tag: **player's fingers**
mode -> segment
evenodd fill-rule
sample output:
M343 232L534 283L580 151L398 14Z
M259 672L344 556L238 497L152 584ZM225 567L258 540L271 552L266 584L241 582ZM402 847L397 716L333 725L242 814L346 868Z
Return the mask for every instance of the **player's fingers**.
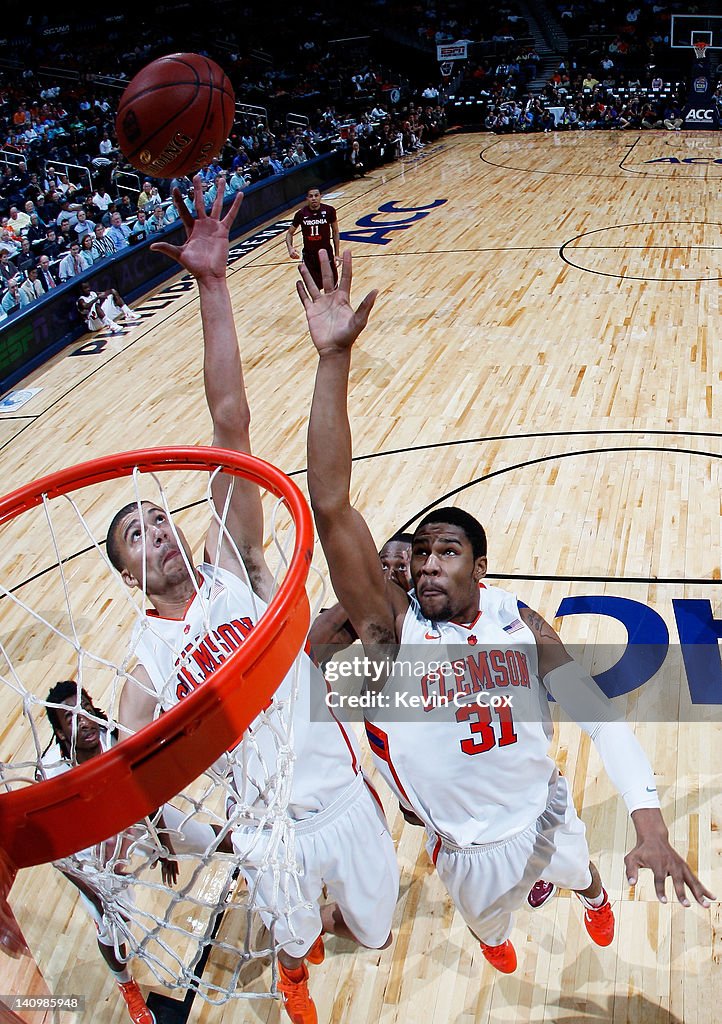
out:
M321 295L321 292L305 264L302 261L299 265L299 272L308 294L313 301Z
M188 234L192 230L193 218L184 201L179 189L175 188L172 196L173 202L179 217L183 223Z
M296 289L300 299L305 308L308 309L312 304L312 300L307 292L303 282L299 280L296 283Z
M350 294L352 279L352 256L351 251L347 249L342 253L342 268L338 287L340 291L344 293L348 299Z
M202 179L199 173L193 177L194 199L198 220L206 217L204 198L203 199Z
M211 216L220 221L220 213L221 213L225 196L225 192L226 180L225 175L221 175L216 183L216 195L213 202L211 210Z
M685 862L684 869L684 873L686 884L697 902L702 906L706 908L710 906L710 902L715 900L715 896L705 887Z
M666 875L656 871L654 873L654 878L655 892L660 903L667 904L667 898L665 889Z
M687 894L684 875L682 870L678 868L676 870L672 870L671 875L674 888L678 901L683 907L689 907L690 903Z
M373 290L365 296L356 311L356 318L361 321L361 328L365 327L368 321L369 316L378 295L378 290Z
M329 292L333 291L335 286L330 261L326 252L323 249L319 254L319 258L322 282L324 292Z
M636 885L638 880L639 868L642 865L640 859L636 857L634 853L632 851L624 857L626 878L629 885Z
M230 228L233 223L243 200L244 196L244 192L238 192L235 196L229 210L223 218L222 223L228 223Z
M150 245L151 251L158 252L165 255L178 262L180 251L179 247L163 242L155 242Z

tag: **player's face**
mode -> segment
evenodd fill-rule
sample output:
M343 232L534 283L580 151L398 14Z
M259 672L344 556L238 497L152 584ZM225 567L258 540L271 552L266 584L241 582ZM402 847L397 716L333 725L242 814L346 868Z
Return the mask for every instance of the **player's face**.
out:
M142 587L145 574L146 593L150 595L163 595L190 581L186 560L191 565L192 557L190 546L181 531L176 527L175 532L166 513L163 509L148 502L142 502L142 523L137 508L133 508L117 525L115 534L123 567L122 576L127 585L133 587ZM185 560L181 550L185 552Z
M321 192L317 189L311 189L307 194L308 204L312 211L319 210L321 203Z
M379 555L386 580L392 580L400 585L406 592L413 586L410 575L410 544L400 541L390 541L380 550Z
M74 741L76 758L81 761L100 752L100 727L88 717L81 712L75 712L77 701L72 695L62 702L62 707L56 710L60 731L64 740L72 750ZM87 696L83 695L81 699L81 708L90 714L94 714L93 708ZM75 737L73 742L73 732L75 732Z
M414 535L411 558L411 575L424 617L437 621L471 621L478 612L478 582L486 574L487 560L484 556L474 559L471 544L461 527L443 523L428 523Z

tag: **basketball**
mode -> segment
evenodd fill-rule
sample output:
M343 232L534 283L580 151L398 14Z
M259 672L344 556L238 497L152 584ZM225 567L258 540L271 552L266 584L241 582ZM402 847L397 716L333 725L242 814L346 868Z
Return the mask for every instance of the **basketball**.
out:
M233 89L229 80L221 68L207 57L190 53L177 53L158 58L143 69L132 79L121 97L116 118L116 129L120 150L133 167L150 176L166 178L192 173L218 155L230 132L234 120L235 102Z

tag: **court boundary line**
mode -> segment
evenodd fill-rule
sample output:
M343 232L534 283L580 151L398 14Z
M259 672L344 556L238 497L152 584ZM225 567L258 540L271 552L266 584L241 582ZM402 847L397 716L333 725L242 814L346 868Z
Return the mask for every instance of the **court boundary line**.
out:
M493 148L502 144L505 139L512 138L528 138L532 136L514 135L505 135L502 140L496 136L496 141L485 147L479 152L479 158L486 166L528 174L544 174L554 176L611 179L624 179L627 174L636 174L641 177L656 178L668 181L672 180L677 181L699 180L717 182L722 176L722 164L720 168L720 174L716 176L710 176L705 174L672 176L653 172L638 171L624 165L631 152L641 140L643 136L639 135L635 141L627 145L627 151L617 166L623 173L601 173L597 171L568 171L539 168L518 167L511 164L497 163L487 158L486 153ZM668 132L660 129L651 129L644 135L649 138L649 132L655 132L655 137L661 137ZM580 134L570 132L570 136ZM610 134L602 130L604 134Z
M701 456L712 459L722 459L722 452L717 453L706 450L646 445L627 445L619 447L609 446L554 453L525 460L488 472L441 495L405 521L395 532L406 532L416 520L447 500L477 485L504 474L542 464L574 457L601 454L640 452ZM562 438L574 436L604 436L608 434L645 434L686 437L698 436L722 439L722 433L710 432L618 429L611 431L536 432L518 435L501 435L426 444L354 457L352 462L360 462L390 455L397 455L458 445L529 439L543 437ZM576 582L677 585L682 586L719 584L721 580L707 577L656 577L584 576L561 574L487 573L490 579L517 579ZM9 588L9 593L13 594L58 568L56 561ZM173 508L172 514L177 515L204 504L205 498ZM90 545L63 558L61 564L65 565L95 549ZM289 478L306 474L307 467L286 472ZM0 595L1 601L7 595Z

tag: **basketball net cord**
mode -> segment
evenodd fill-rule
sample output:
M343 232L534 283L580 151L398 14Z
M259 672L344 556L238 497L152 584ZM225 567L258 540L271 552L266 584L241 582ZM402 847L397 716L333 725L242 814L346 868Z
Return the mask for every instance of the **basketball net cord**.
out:
M276 923L282 917L292 932L293 913L305 905L299 884L292 825L288 812L295 756L293 720L302 663L298 657L290 673L292 684L257 716L239 744L208 768L202 776L151 816L100 844L56 862L55 867L96 894L101 942L113 947L118 960L140 960L158 982L171 991L194 991L209 1003L220 1005L233 998L261 998L277 995ZM106 747L114 733L119 742L129 732L113 715L123 685L131 674L138 638L153 627L153 618L146 615L145 534L142 530L143 579L141 589L131 592L114 569L73 494L64 496L87 543L83 555L100 561L103 577L94 584L112 599L104 605L119 601L135 625L133 645L128 643L131 631L114 632L110 653L105 629L95 628L95 639L106 646L91 646L72 595L73 574L50 501L44 495L42 508L56 562L57 581L65 614L56 624L0 582L0 594L48 638L56 668L40 689L32 660L25 666L0 637L0 682L21 706L22 739L18 759L0 763L0 788L10 789L68 771L75 765L79 715L99 725ZM137 467L130 478L141 523L141 502L151 500L164 511L203 610L204 630L196 645L180 654L166 641L176 661L161 694L145 689L157 701L156 716L174 702L179 671L192 663L198 646L213 631L209 604L181 542L167 490L157 473L144 474L142 495ZM68 707L41 699L53 682L67 677L77 680L69 756L65 758L51 735L46 709ZM204 502L219 533L213 570L217 570L224 553L232 552L254 602L254 622L263 614L226 521L235 481L230 479L222 509L217 509L210 490L220 467L209 476ZM277 500L270 516L272 545L277 557L273 593L287 565L292 535L278 526L283 501ZM158 863L172 853L180 868L176 885L164 884ZM265 903L244 875L244 864L253 863L255 878L265 877ZM261 986L261 968L253 969L254 961L271 958L271 987ZM220 852L219 845L231 832L237 834L236 853ZM95 714L80 706L82 688L92 697ZM203 974L208 954L214 969ZM147 495L153 480L158 496Z
M696 56L697 60L702 61L704 60L709 44L705 42L700 43L692 43Z

